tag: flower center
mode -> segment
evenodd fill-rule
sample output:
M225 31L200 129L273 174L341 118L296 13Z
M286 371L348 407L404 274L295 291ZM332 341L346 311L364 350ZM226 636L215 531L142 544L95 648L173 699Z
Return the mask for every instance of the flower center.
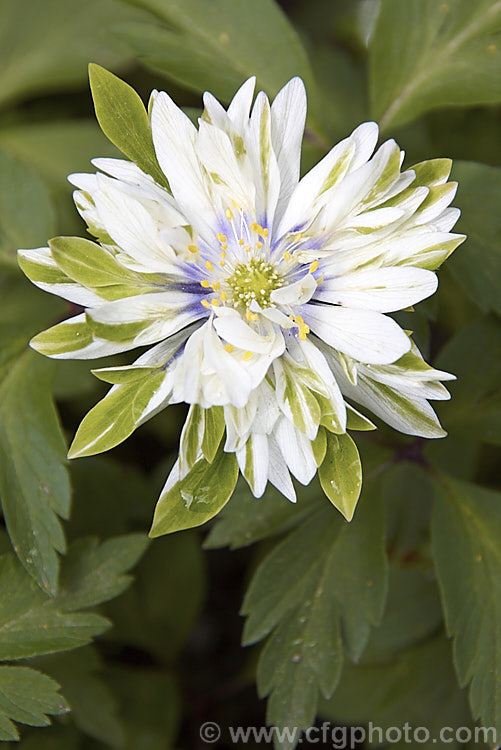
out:
M271 292L283 285L283 279L275 270L275 265L263 259L251 258L248 263L242 263L235 266L234 271L225 281L231 291L232 303L235 307L246 308L255 300L263 308L269 307L271 303Z

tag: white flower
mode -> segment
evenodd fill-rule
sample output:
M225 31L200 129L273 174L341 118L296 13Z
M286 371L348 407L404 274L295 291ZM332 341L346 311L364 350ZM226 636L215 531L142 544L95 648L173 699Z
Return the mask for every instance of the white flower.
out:
M350 427L366 429L374 426L350 404L359 403L403 433L433 437L445 435L427 399L449 398L441 382L454 377L427 366L408 335L388 314L409 307L433 294L438 286L435 270L464 238L451 232L460 212L450 207L457 185L447 182L451 162L434 159L401 172L403 153L392 139L375 150L379 132L376 123L363 123L299 181L300 156L307 102L302 81L295 77L280 92L271 105L263 92L259 93L251 110L255 80L250 78L236 94L227 111L208 93L198 130L165 92L153 93L151 111L152 136L157 159L170 187L170 192L130 162L114 159L95 159L98 174L72 174L77 207L100 244L74 238L56 238L47 249L20 251L20 264L37 285L88 309L33 339L33 347L52 357L92 358L154 344L132 366L99 370L96 374L114 385L102 408L88 416L73 446L73 455L88 455L113 446L167 404L183 402L193 405L181 441L180 457L166 486L183 477L202 456L213 455L226 428L224 451L233 453L255 496L262 495L268 480L293 501L295 493L289 472L306 485L317 472L319 427L341 435ZM208 434L218 442L212 449L202 445Z

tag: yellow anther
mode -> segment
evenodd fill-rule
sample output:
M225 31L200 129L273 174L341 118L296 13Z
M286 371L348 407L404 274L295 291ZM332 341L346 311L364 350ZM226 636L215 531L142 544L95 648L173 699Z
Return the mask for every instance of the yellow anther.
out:
M204 298L201 302L202 306L203 306L208 309L210 309L210 305L208 301L205 299Z
M314 273L318 268L319 266L319 262L316 260L310 264L309 271L310 273Z
M224 260L221 260L219 263L220 266L223 267L227 264L226 263Z
M220 303L218 299L216 298L215 298L211 300L211 304L216 307L219 306Z
M268 237L269 233L269 229L268 228L264 228L262 232L262 233L264 237Z
M300 340L301 340L305 341L307 338L307 331L301 328L298 333Z
M212 271L213 269L213 265L210 261L206 261L205 263L205 267L209 270Z
M224 347L226 351L230 353L233 352L234 348L233 345L229 344L228 344Z
M252 356L252 352L248 351L243 355L243 360L249 360Z
M218 241L221 243L222 243L226 242L227 238L226 235L222 234L223 233L218 233L217 236Z
M225 212L225 215L228 220L232 220L233 216L233 215L232 211L228 208Z
M213 285L211 285L214 290L217 291L220 289L220 282L216 282L218 281L215 282L211 284Z
M222 246L221 244L221 250L227 250L228 248L228 244L227 246L226 242L223 242Z
M246 315L247 320L252 322L253 321L257 320L258 316L257 314L247 310Z
M304 322L302 316L296 316L295 318L295 322L299 324L303 324Z
M197 253L198 251L197 245L191 244L189 245L188 246L188 250L192 253Z
M290 261L291 257L291 253L288 251L286 251L283 256L284 260L286 261Z
M210 282L207 280L205 279L200 282L200 283L203 288L209 288L210 286Z
M321 274L316 280L317 285L321 284L324 280L324 274Z
M241 237L238 241L238 244L243 246L245 244L245 240L242 238Z
M220 295L220 298L223 303L226 302L227 299L227 295L223 290Z
M295 239L296 241L300 241L302 238L303 234L304 233L300 232L295 235Z
M257 232L259 228L259 226L256 222L252 222L249 227L251 231Z
M233 199L232 198L232 203L234 207L238 210L240 209L240 207L238 203Z
M256 247L257 249L261 249L263 247L263 243L261 241L257 241L256 243Z
M252 246L248 245L247 246L246 245L244 249L246 253L251 251L251 247Z
M226 256L227 255L226 252L225 253L224 251L220 253L220 257L224 259Z

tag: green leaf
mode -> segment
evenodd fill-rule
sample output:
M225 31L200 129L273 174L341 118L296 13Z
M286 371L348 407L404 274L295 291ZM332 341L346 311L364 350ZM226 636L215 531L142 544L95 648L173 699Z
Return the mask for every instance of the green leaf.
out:
M47 726L51 723L47 715L57 715L69 711L68 707L59 692L60 686L51 678L31 668L11 666L0 666L0 741L13 740L19 740L19 733L12 721L39 727Z
M61 689L71 708L71 715L78 728L84 733L113 747L123 748L125 738L123 728L117 716L118 706L116 699L99 673L102 671L102 663L97 651L92 645L68 653L39 658L35 661L61 685Z
M66 448L50 392L53 367L41 358L28 351L0 372L0 493L6 524L15 550L24 566L42 588L52 594L56 594L59 564L56 552L65 552L66 547L63 530L58 517L68 518L70 507L70 487L67 471L64 465Z
M474 719L480 719L485 727L495 727L499 736L501 729L501 652L498 645L501 641L501 550L498 542L501 537L501 494L473 484L444 477L436 480L435 487L435 502L432 526L433 549L443 602L448 633L454 636L454 659L461 686L470 684L469 697Z
M77 541L70 546L62 571L59 591L56 597L47 597L25 573L13 555L7 554L0 557L0 579L2 591L0 606L0 659L16 659L65 650L86 644L95 636L107 629L110 625L109 621L100 615L77 611L82 608L90 607L119 595L132 581L125 573L137 560L144 550L147 543L146 536L138 534L132 534L108 540L99 546L94 538Z
M228 546L232 549L237 549L289 530L308 516L321 500L322 494L315 480L302 490L299 502L291 503L269 483L262 498L254 498L246 482L241 478L238 482L234 493L215 521L204 543L204 548L211 549Z
M4 105L31 95L40 96L43 92L63 89L85 83L87 63L91 58L104 65L114 66L124 62L130 57L121 42L109 31L112 24L140 19L141 14L110 0L88 0L84 5L78 0L65 0L63 13L60 0L44 0L43 4L33 4L32 0L19 0L14 3L2 3L0 7L0 48L1 52L0 81L0 104ZM17 34L21 27L24 33Z
M459 184L458 204L461 208L461 218L454 230L467 235L467 241L461 249L451 257L447 267L475 304L486 312L491 311L501 314L500 280L501 276L501 220L498 197L501 191L501 169L478 163L455 161L453 171L453 177Z
M98 65L90 64L89 69L90 83L97 117L100 127L111 142L142 170L153 177L159 185L168 186L165 176L159 167L152 141L151 128L148 114L139 96L134 89L111 73Z
M354 442L348 434L337 435L327 432L327 450L325 459L319 469L319 477L322 488L331 502L343 515L349 522L353 517L362 486L362 469L357 448Z
M476 439L497 445L501 445L501 395L499 389L501 378L501 325L495 320L485 319L473 322L453 337L437 357L436 366L457 375L458 381L450 384L451 400L440 404L439 409L441 421L445 424L452 435L463 437L470 441Z
M390 564L388 597L383 618L380 625L371 632L371 636L362 657L364 663L376 663L394 661L397 654L431 637L441 630L443 619L440 597L436 580L431 576L430 572L416 556L413 558L409 555L404 561L394 561Z
M320 692L326 697L331 696L337 684L343 659L342 641L351 658L358 659L368 639L371 625L380 622L384 607L387 573L384 546L384 519L379 492L375 492L360 509L352 525L345 524L329 510L319 510L294 530L267 555L257 568L245 598L242 610L248 617L244 632L244 642L251 643L274 631L261 654L258 669L258 688L260 695L270 694L266 719L274 725L306 728L313 723Z
M54 210L46 188L38 176L32 169L0 149L0 249L14 258L16 250L21 247L31 247L45 242L55 232L54 219Z
M203 459L198 461L184 479L178 481L160 496L156 508L150 534L153 537L201 525L215 516L231 497L238 477L238 467L234 453L225 453L220 447L212 464Z
M373 117L379 121L383 129L411 121L430 109L446 106L468 106L501 101L501 80L499 73L501 46L501 3L497 0L448 0L442 3L435 0L382 0L380 12L370 47L370 89Z

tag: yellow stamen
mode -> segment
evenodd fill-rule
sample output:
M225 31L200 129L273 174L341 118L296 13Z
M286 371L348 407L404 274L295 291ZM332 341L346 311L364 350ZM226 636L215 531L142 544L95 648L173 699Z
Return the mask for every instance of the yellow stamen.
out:
M233 199L232 198L232 203L234 207L235 207L238 211L240 207L237 202Z
M227 294L223 291L220 295L220 298L223 303L226 302L227 298Z
M221 248L223 251L227 250L228 246L227 243L222 243L221 246Z
M286 251L283 256L284 260L289 261L290 261L291 257L291 253L288 251Z
M222 234L223 233L218 233L217 236L218 241L221 243L222 243L226 242L227 238L226 235Z
M212 271L213 269L213 265L210 261L206 261L205 263L205 267L209 270Z
M314 273L318 268L319 266L319 262L316 260L310 264L310 265L309 269L310 273Z
M192 253L197 253L198 251L197 245L191 244L189 245L188 246L188 250Z
M268 237L269 233L269 229L268 228L264 228L262 233L264 237Z
M256 313L252 313L251 311L247 311L246 313L246 317L248 321L253 321L257 320L258 316Z
M258 230L259 226L256 222L252 222L249 227L251 231L257 232L256 231Z
M244 249L246 253L251 251L251 247L252 246L248 245L247 246L246 245Z
M225 258L227 254L225 253L227 252L221 252L220 255L221 258Z
M233 216L233 215L232 211L228 208L225 212L225 215L228 220L232 220Z
M210 284L211 283L207 280L205 279L200 282L200 283L203 288L209 288Z
M218 281L215 282L211 284L213 285L211 285L214 290L217 291L220 289L220 282L216 282Z
M210 309L210 305L208 301L205 299L204 298L201 302L202 306L203 306L208 309Z
M261 241L257 241L256 243L256 247L257 249L261 249L263 247L263 243Z
M238 241L238 244L243 246L245 244L245 240L242 238L241 237Z
M252 352L248 351L243 355L243 360L249 360L252 356Z
M324 280L324 274L321 274L316 280L317 285L322 283Z
M223 267L226 265L225 261L223 260L222 259L219 263L220 266Z
M211 300L211 304L214 306L219 306L220 303L218 299L215 298Z
M226 351L230 353L233 352L234 348L231 344L228 344L224 347Z

